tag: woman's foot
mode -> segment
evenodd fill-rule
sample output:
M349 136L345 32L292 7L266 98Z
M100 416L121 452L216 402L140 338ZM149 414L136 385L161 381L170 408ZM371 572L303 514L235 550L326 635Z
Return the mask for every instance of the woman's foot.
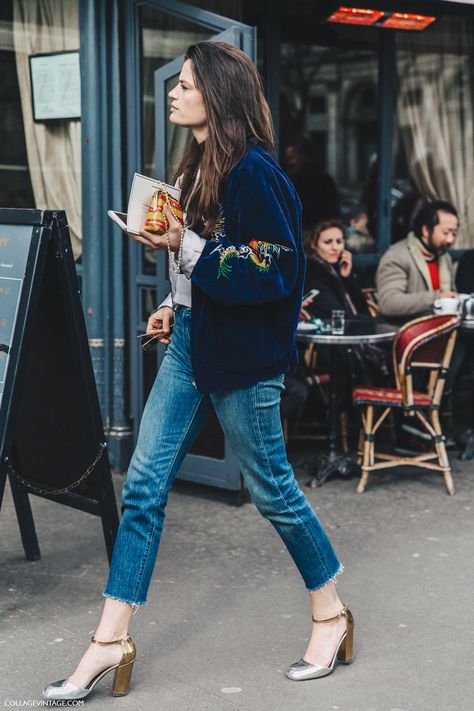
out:
M345 616L341 615L339 619L329 622L325 622L313 623L311 636L304 654L303 659L310 664L328 667L331 665L335 653L346 630L347 621ZM339 607L323 617L322 619L336 615L343 609L342 602Z
M95 687L109 672L114 671L114 677L112 691L112 696L123 696L128 693L134 664L136 656L136 646L128 634L117 640L102 641L92 637L91 642L100 646L115 647L118 643L122 651L119 659L115 652L107 655L97 655L89 648L72 676L49 684L44 688L42 693L44 699L58 701L80 700L88 696L93 691Z
M332 660L346 629L346 617L342 614L338 619L327 622L313 622L311 634L303 659L312 665L329 666ZM338 615L344 609L344 605L339 598L334 581L330 581L320 589L310 592L312 615L313 620L325 620Z
M313 630L305 655L286 670L286 676L293 681L302 681L324 677L333 672L337 660L342 663L347 664L351 663L353 658L353 641L354 621L349 608L345 604L333 615L315 618L313 613L313 623L319 630ZM333 631L328 625L333 625Z
M336 659L346 664L351 663L353 656L353 636L354 620L347 606L342 604L337 594L334 581L330 581L321 588L310 592L313 624L310 638L304 656L286 670L286 676L293 681L302 681L326 676L334 671Z
M123 651L121 643L104 646L91 643L79 663L72 675L68 679L69 682L80 688L86 688L91 679L96 676L99 672L107 668L119 664L123 655ZM110 641L101 637L101 641Z
M121 644L102 645L91 643L68 681L78 687L85 688L91 679L102 670L119 663L122 659L123 649ZM121 639L126 636L133 610L133 605L108 597L104 601L104 606L100 621L94 633L95 639L105 642Z

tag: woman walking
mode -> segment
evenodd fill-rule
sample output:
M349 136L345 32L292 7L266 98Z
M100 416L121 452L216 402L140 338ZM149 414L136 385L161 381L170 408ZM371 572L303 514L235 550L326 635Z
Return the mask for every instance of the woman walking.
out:
M115 669L114 695L127 694L136 650L127 629L133 612L147 602L147 593L158 551L168 494L181 463L211 411L215 411L239 464L254 503L280 534L309 591L314 625L304 657L287 670L287 677L296 680L315 678L331 673L337 660L351 662L353 622L350 612L339 600L334 581L342 568L321 525L296 482L285 452L278 407L285 374L294 360L295 332L300 310L305 267L301 238L301 206L294 188L267 150L274 148L271 118L256 68L244 53L225 43L202 42L189 47L177 86L171 92L171 122L191 129L194 137L180 167L181 200L187 214L184 230L165 206L169 230L163 237L143 231L132 237L154 249L169 249L171 295L149 319L147 332L168 347L143 413L137 446L131 461L122 495L122 516L105 591L104 609L90 644L71 677L48 685L42 693L46 699L77 699L86 697L105 674Z

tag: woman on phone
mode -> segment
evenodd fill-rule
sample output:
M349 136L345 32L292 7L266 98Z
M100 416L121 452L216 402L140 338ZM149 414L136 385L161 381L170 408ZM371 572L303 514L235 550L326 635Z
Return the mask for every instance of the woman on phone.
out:
M345 247L345 236L343 223L338 220L327 220L319 223L314 227L310 244L311 254L307 261L307 268L305 282L305 293L315 290L316 294L304 307L305 311L313 317L329 319L333 310L343 310L347 319L362 320L371 318L367 304L352 269L352 254ZM390 360L390 352L372 344L358 346L353 346L350 350L342 346L332 351L337 354L340 374L336 387L339 394L338 399L349 407L351 401L352 383L369 384L384 378L389 374ZM330 353L326 346L321 346L318 350L318 370L331 370Z
M283 377L294 360L296 327L301 303L305 266L301 240L301 205L292 185L268 151L274 147L271 117L256 67L243 52L225 43L203 42L190 46L177 85L171 92L171 122L191 129L194 137L179 169L182 204L187 212L184 230L165 206L169 229L163 237L143 231L131 237L154 249L170 251L171 295L149 319L146 332L168 347L143 413L137 446L123 487L121 520L104 595L104 608L92 641L72 676L47 686L42 694L49 699L78 699L87 696L101 677L115 668L114 694L127 694L136 648L127 631L132 613L145 602L158 551L168 494L179 467L211 411L215 410L258 510L273 524L291 555L309 591L314 625L304 657L286 671L291 680L321 677L332 672L336 659L348 663L352 657L353 619L346 605L341 604L334 581L343 568L316 516L297 484L285 453L279 410Z
M313 229L310 245L311 255L308 259L305 283L305 293L315 288L318 292L311 302L304 308L314 316L330 319L332 310L344 310L347 317L356 316L369 316L369 312L362 292L358 285L352 269L352 253L345 248L345 236L343 223L338 220L328 220L317 223Z

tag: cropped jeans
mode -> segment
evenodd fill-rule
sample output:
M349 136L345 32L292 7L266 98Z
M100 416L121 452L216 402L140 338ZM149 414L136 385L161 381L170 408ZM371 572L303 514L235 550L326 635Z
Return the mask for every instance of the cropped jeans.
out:
M147 594L159 547L169 490L184 458L213 408L238 462L252 499L260 513L271 522L286 546L309 590L317 589L336 577L342 568L323 528L297 483L286 457L279 408L284 375L247 387L203 395L196 388L190 360L191 309L177 306L172 338L144 409L137 443L123 488L121 509L122 516L114 548L107 584L102 595L128 603L136 608L147 601Z

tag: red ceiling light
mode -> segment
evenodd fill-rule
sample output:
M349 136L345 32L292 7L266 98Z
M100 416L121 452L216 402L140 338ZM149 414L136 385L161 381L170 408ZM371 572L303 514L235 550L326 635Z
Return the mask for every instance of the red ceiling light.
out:
M438 18L431 16L426 16L418 14L398 12L386 12L382 11L345 6L341 6L326 20L329 22L363 26L374 26L386 28L402 30L421 31L433 23Z
M431 16L427 16L416 14L411 14L398 12L394 12L386 19L380 23L380 26L386 28L408 30L422 31L436 20L438 18Z
M339 9L330 16L327 21L331 22L355 25L360 25L369 26L375 24L385 13L381 11L342 6L340 6Z

